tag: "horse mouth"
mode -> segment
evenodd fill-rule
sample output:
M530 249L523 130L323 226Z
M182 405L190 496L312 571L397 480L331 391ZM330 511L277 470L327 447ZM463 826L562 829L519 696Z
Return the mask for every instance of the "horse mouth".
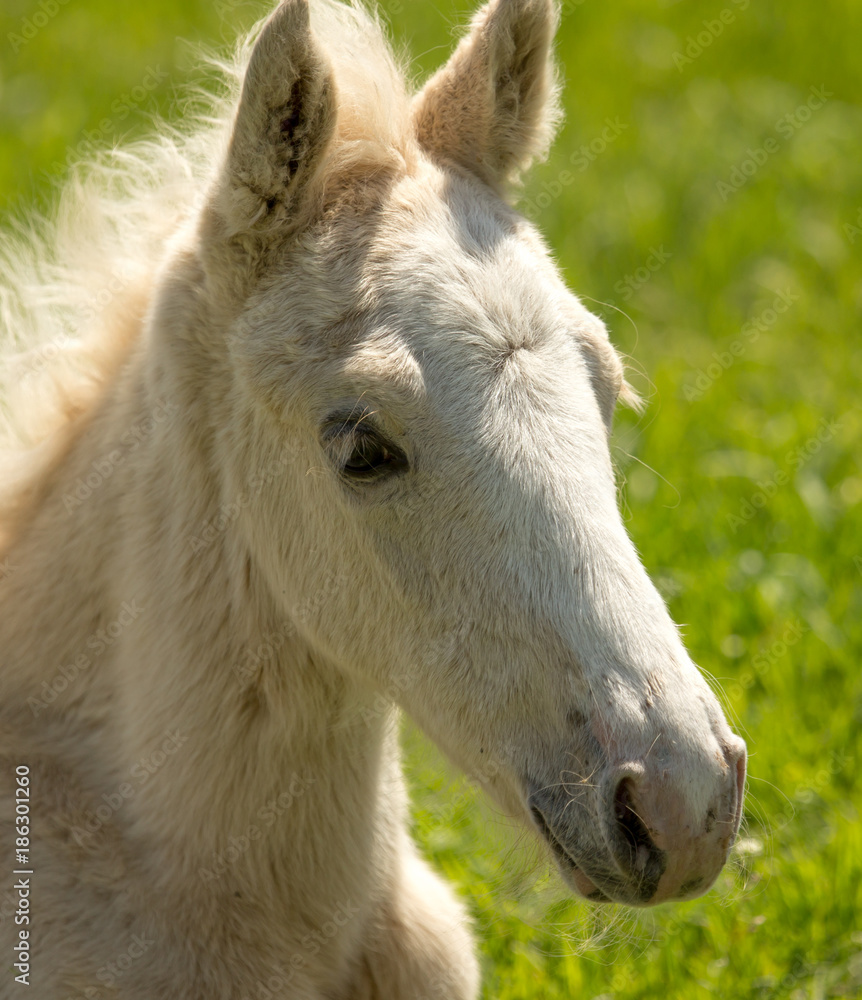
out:
M567 883L580 895L592 902L604 903L614 901L603 892L589 877L562 844L553 832L541 810L535 805L531 805L530 810L533 820L544 838L551 848L561 872Z

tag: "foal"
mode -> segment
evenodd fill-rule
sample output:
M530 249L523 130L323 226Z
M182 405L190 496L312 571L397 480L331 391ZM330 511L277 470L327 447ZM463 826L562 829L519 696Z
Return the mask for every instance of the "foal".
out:
M621 525L607 440L616 399L629 391L603 325L567 290L535 230L506 203L521 170L546 151L557 116L550 49L557 14L550 0L490 0L447 64L411 97L375 22L358 8L283 0L238 62L239 96L221 120L124 154L107 170L69 191L52 238L60 263L9 244L3 324L40 357L37 339L71 316L79 338L61 345L49 365L53 396L22 396L5 428L30 434L4 462L0 603L3 872L24 871L2 910L1 954L41 1000L92 997L162 1000L475 998L479 976L464 906L419 856L409 837L396 731L401 708L508 813L543 838L573 892L639 906L703 893L725 862L741 813L746 752L690 658ZM0 983L0 998L19 996L12 976Z

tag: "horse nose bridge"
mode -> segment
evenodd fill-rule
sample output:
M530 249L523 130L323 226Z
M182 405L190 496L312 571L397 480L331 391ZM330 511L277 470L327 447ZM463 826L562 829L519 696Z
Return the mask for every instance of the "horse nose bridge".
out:
M667 608L642 566L636 561L609 559L603 555L590 565L563 557L545 561L535 571L535 583L531 594L544 593L549 597L540 612L554 633L556 646L580 670L588 673L613 702L618 691L635 698L654 715L675 711L679 702L712 697L696 666L692 663Z

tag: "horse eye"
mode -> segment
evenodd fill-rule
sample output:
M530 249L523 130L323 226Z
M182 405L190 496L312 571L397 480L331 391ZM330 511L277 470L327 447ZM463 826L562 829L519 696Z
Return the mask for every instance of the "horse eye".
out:
M341 470L344 475L354 480L367 480L374 479L386 474L402 471L407 467L406 457L401 452L374 433L355 433L350 449L342 463Z

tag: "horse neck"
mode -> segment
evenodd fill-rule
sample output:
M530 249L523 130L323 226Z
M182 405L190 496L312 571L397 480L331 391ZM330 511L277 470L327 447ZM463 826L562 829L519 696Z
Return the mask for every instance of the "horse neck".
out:
M234 839L290 806L290 823L272 823L271 833L252 843L220 886L253 882L259 874L301 859L306 879L315 873L298 844L311 844L320 831L338 828L332 810L359 817L374 811L381 773L395 762L392 710L373 701L373 694L326 662L275 603L232 516L216 464L215 413L205 413L207 393L192 394L140 347L117 380L71 438L33 493L39 503L8 549L10 573L1 585L0 647L9 666L2 684L17 706L13 725L19 742L44 748L46 731L57 734L54 745L93 805L120 795L124 803L109 819L145 844L158 878L166 885L180 872L217 863ZM358 829L374 830L373 815L342 834L356 838ZM356 861L356 850L344 850L345 863Z

